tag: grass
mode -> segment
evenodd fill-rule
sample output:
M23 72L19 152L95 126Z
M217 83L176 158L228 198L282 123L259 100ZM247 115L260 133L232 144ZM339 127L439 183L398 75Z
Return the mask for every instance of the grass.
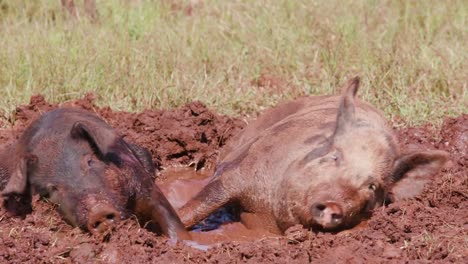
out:
M96 1L100 18L98 23L92 23L83 16L77 22L66 17L58 0L19 1L13 0L0 0L0 112L4 120L12 117L11 113L19 105L28 103L31 95L41 93L51 102L61 102L78 98L89 92L96 93L98 105L108 105L117 110L138 111L147 108L166 108L175 107L193 100L200 100L220 113L232 115L250 115L283 101L305 94L322 94L337 93L341 85L352 76L360 75L364 81L359 95L379 108L398 125L414 125L428 122L439 124L444 116L455 116L468 112L467 73L468 69L468 3L462 0L442 1L386 1L364 0L350 1L264 0L260 1L240 0L220 1L204 0L201 5L195 6L191 15L186 13L189 0L139 1L139 5L129 5L121 0ZM271 79L271 85L258 86L258 79ZM75 1L82 11L82 1Z
M450 255L455 258L463 258L468 250L468 233L461 227L450 226L452 234L446 235L440 234L437 235L426 230L422 231L421 234L412 237L410 241L406 240L401 248L409 254L416 253L418 259L433 260L439 258L444 255ZM456 235L452 232L455 231Z

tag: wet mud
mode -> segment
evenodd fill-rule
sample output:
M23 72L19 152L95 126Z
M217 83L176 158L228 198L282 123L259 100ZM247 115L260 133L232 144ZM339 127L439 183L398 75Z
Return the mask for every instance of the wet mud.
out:
M468 252L468 114L454 118L447 118L440 129L429 125L402 129L397 131L403 149L407 151L416 148L444 150L450 152L450 161L431 184L426 187L422 195L412 200L400 201L378 209L370 219L355 228L335 234L309 231L299 226L290 227L282 237L257 230L248 230L236 221L235 208L225 208L191 233L198 244L176 243L148 231L132 218L122 222L114 232L104 237L93 237L65 223L52 205L34 196L33 212L22 219L7 216L2 208L0 215L0 263L129 263L290 263L327 262L334 263L369 263L442 262L467 263ZM246 125L239 119L218 115L199 102L193 102L176 109L160 110L146 110L140 113L132 113L112 111L109 107L100 108L93 104L93 96L89 95L82 99L65 103L64 105L82 108L95 112L120 132L128 141L140 144L149 149L158 170L155 180L176 208L180 206L206 184L213 169L220 149ZM14 142L29 123L41 114L59 106L46 102L42 96L31 97L31 103L17 109L13 119L0 125L0 147ZM209 226L216 222L226 222L216 229Z

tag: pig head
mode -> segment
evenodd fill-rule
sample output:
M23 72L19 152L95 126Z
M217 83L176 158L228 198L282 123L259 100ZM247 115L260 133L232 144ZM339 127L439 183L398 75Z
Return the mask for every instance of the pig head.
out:
M302 98L269 110L252 123L225 148L225 152L220 155L221 160L210 183L196 196L180 209L179 214L185 226L191 226L204 218L218 208L228 203L238 203L242 210L241 219L248 227L268 229L273 232L280 233L295 224L322 230L336 230L351 227L370 215L375 207L393 199L413 197L421 192L423 187L443 165L448 155L442 151L424 151L401 154L395 136L380 112L367 103L355 99L359 84L359 78L354 78L345 88L341 96L319 96Z
M16 143L0 153L0 173L5 207L12 212L18 204L28 204L31 200L31 194L36 192L46 199L58 205L59 211L69 223L95 234L103 233L114 227L121 220L135 213L141 222L151 221L158 225L164 234L172 238L188 239L189 236L177 215L157 186L153 184L154 167L149 152L143 148L126 142L104 121L91 113L75 109L62 108L47 113L31 124Z

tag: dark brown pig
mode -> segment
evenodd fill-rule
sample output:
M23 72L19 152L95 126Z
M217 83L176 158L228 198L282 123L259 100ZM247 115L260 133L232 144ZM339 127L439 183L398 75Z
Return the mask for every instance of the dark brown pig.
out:
M287 228L297 224L320 230L338 230L348 228L357 224L364 218L369 216L374 208L383 204L385 200L410 197L419 193L424 185L443 165L447 158L447 153L440 151L426 151L401 154L393 132L380 112L369 104L354 98L359 86L359 79L355 78L347 85L341 96L320 96L303 98L281 105L266 112L250 125L227 146L220 157L220 162L210 183L180 209L179 215L186 226L190 227L207 217L210 213L228 203L238 204L242 209L241 220L249 228L262 228L277 233L284 232Z
M13 213L18 206L30 203L32 193L36 192L57 205L64 218L71 224L82 228L94 234L100 234L115 226L119 220L135 214L142 223L150 221L158 225L164 234L173 239L190 239L189 235L172 207L152 180L155 169L148 151L141 147L127 143L118 135L114 129L98 117L86 111L75 109L62 108L46 113L31 124L17 142L0 153L0 183L6 209Z

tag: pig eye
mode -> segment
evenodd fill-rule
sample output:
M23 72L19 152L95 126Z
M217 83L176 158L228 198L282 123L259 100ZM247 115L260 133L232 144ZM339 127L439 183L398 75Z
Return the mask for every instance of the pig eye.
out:
M375 192L377 190L377 186L374 184L370 184L369 187L370 190Z
M332 163L330 164L338 165L340 160L340 154L337 152L336 152L332 154L328 154L320 159L319 162L320 164L325 163Z
M91 158L89 159L88 159L87 163L90 168L94 163L94 160Z
M332 154L330 155L329 155L326 159L330 161L334 161L334 162L338 161L338 155L336 154Z

